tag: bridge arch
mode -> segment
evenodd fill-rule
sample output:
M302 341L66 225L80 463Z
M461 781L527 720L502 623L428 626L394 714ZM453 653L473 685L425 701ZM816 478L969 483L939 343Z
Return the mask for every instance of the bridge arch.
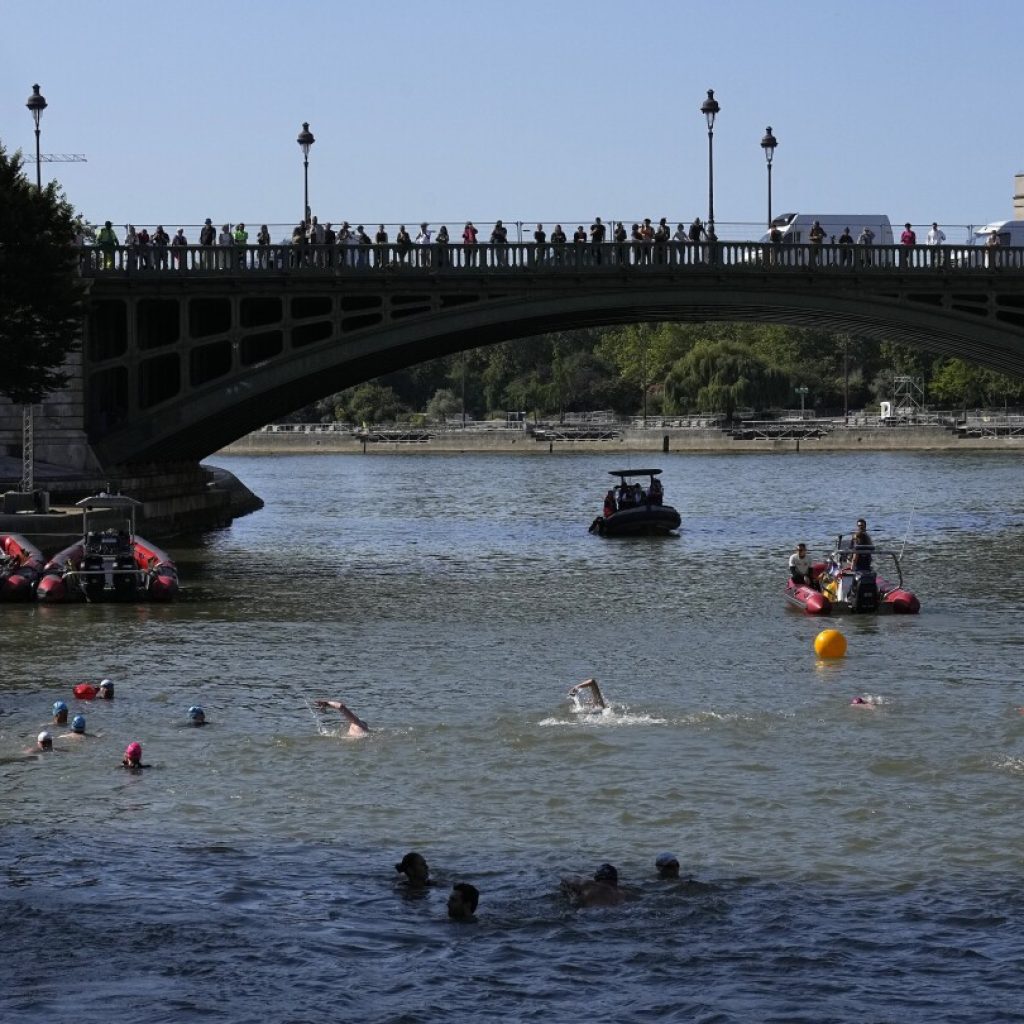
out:
M784 273L736 264L730 266L617 268L555 274L518 267L497 272L381 270L363 274L239 273L184 278L177 275L97 276L92 284L83 358L88 430L94 449L106 466L151 461L198 461L254 429L331 393L438 356L556 330L656 321L744 321L810 327L902 342L1024 377L1024 274L855 272L799 269Z

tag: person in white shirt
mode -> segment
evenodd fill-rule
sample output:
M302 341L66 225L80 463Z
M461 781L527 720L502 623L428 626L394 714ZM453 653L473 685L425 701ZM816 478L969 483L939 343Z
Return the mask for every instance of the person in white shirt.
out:
M231 250L234 245L234 238L229 224L224 224L218 236L217 245L220 250L217 255L217 269L230 269L232 261L232 254Z
M420 266L430 266L430 248L432 240L432 231L427 223L421 223L419 232L415 238L416 245L420 246L418 262Z
M937 247L945 244L946 238L944 231L938 226L937 222L933 222L926 238L927 245ZM935 266L941 266L943 262L943 255L941 251L937 251L933 257L933 262Z
M812 563L808 557L805 543L799 543L795 551L789 558L789 568L793 582L798 585L815 586Z

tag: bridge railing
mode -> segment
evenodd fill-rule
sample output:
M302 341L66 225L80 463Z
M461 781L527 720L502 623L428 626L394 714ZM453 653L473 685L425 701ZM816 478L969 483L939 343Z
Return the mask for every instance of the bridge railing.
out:
M274 274L290 273L340 275L379 271L414 274L499 273L523 270L545 274L706 269L781 272L922 272L1017 271L1024 269L1024 247L861 245L800 245L734 241L699 242L625 242L538 243L395 245L315 245L311 244L224 246L85 246L79 251L82 276L145 275L216 276L253 273Z

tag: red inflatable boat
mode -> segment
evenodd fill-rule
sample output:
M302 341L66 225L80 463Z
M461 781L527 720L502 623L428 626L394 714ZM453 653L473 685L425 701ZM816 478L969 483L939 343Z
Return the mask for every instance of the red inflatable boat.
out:
M24 537L16 534L0 534L0 601L28 601L34 598L36 585L42 572L44 564L42 553Z
M135 515L141 503L123 495L98 495L76 503L83 511L83 538L53 556L44 567L36 591L39 600L49 603L61 603L77 601L171 601L179 595L179 584L176 567L167 554L135 533Z
M920 609L920 602L916 595L904 586L900 558L895 551L872 548L840 548L832 552L827 562L814 563L813 570L817 587L797 583L790 579L786 581L785 597L793 605L812 615L827 615L839 613L876 614L917 614ZM875 558L892 563L897 582L879 576L873 566Z

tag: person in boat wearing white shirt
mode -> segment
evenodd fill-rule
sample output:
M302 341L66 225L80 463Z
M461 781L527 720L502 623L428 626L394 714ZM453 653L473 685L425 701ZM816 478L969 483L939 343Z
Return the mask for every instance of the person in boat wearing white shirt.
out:
M812 564L808 556L805 543L798 543L795 552L789 557L789 567L793 583L800 585L805 584L815 588L815 583Z

